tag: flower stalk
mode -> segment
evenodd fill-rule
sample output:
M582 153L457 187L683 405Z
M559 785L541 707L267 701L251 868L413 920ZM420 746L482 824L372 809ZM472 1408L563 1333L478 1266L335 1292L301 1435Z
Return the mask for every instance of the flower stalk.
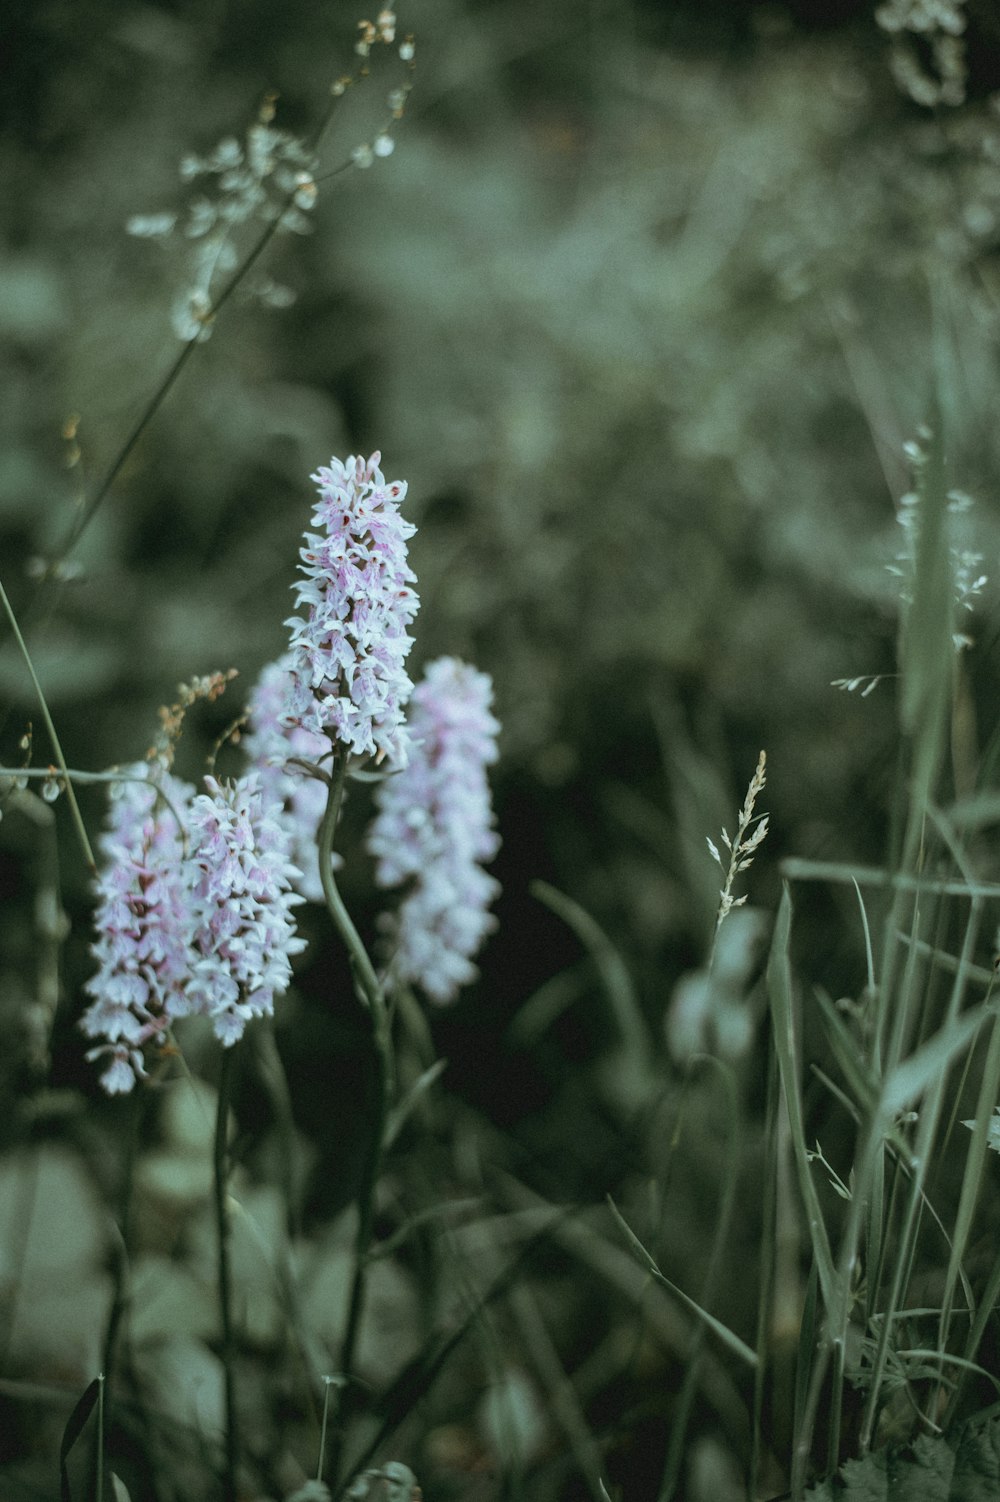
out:
M358 1195L359 1218L354 1251L354 1265L337 1384L337 1397L330 1451L329 1471L337 1485L352 1394L353 1372L367 1289L368 1259L373 1235L375 1196L382 1165L387 1118L395 1079L389 1016L383 991L371 961L336 886L331 859L333 838L341 806L348 759L346 752L337 758L329 787L326 810L319 831L319 868L328 910L346 946L362 998L371 1017L374 1049L375 1088L374 1117Z
M225 1415L223 1491L224 1502L237 1502L236 1471L238 1449L238 1424L236 1408L234 1366L235 1349L232 1310L231 1227L228 1205L228 1132L231 1088L235 1056L235 1049L225 1047L222 1052L214 1141L214 1192L218 1261L218 1293L221 1329L221 1354L224 1378Z

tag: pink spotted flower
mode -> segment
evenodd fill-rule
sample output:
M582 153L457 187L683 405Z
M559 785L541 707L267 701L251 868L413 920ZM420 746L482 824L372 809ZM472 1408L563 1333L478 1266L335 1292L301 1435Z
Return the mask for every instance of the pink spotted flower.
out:
M404 481L386 482L379 466L379 452L366 460L353 456L342 462L335 458L311 477L320 489L312 520L318 532L306 532L295 599L302 614L291 618L292 679L285 712L289 723L328 737L357 755L404 764L408 752L404 712L413 687L404 665L413 642L406 629L419 609L414 576L407 562L407 541L416 529L398 510L407 490Z
M275 995L286 990L291 974L290 958L305 946L296 936L292 908L302 900L291 887L299 873L288 857L286 839L278 823L278 806L264 802L258 775L252 774L233 783L220 783L210 776L205 779L206 792L193 799L190 816L191 846L189 858L192 909L195 917L192 968L186 996L191 1011L210 1017L216 1035L227 1048L240 1039L250 1018L272 1014Z
M326 736L300 725L289 725L284 717L292 670L292 653L287 653L263 669L250 695L248 728L242 740L252 769L258 773L264 802L280 806L279 826L285 837L288 857L300 873L295 882L296 889L312 902L324 901L317 863L317 835L327 799L327 784L304 771L296 762L323 766L329 771L330 743ZM336 870L342 861L335 852L331 864Z
M130 769L130 779L118 784L111 805L108 827L99 844L105 862L98 878L97 937L92 948L99 968L84 987L92 999L79 1024L88 1038L105 1040L89 1051L86 1057L106 1064L100 1080L109 1094L127 1093L144 1074L143 1046L163 1033L175 1015L185 1010L184 990L189 971L193 919L184 863L184 824L194 790L166 772L140 764Z
M456 659L447 656L429 664L412 697L409 724L411 747L408 766L381 782L376 792L377 814L369 832L367 847L376 860L376 880L383 888L407 887L400 907L381 922L392 943L392 969L402 980L418 984L433 1002L447 1003L478 974L472 960L496 921L487 909L501 888L481 865L495 857L500 842L493 825L486 768L496 760L498 723L491 712L492 686L489 676Z

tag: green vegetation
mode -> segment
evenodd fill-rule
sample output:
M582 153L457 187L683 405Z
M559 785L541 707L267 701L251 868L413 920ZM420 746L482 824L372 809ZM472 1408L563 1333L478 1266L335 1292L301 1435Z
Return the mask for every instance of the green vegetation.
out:
M4 24L15 60L0 148L8 188L0 247L0 720L0 1494L6 1500L369 1502L602 1499L986 1502L1000 1494L997 1187L1000 726L997 722L1000 156L996 18L988 1L810 7L424 3L362 29L345 5L140 5L16 6ZM334 752L323 829L323 900L301 905L292 986L228 1051L202 1015L163 1029L138 1090L109 1099L81 1032L109 785L154 747L187 780L242 773L249 688L288 644L291 590L320 465L375 450L409 488L403 507L421 602L410 671L452 654L490 674L502 735L492 779L502 890L476 979L446 1008L385 972L384 900L365 841L380 770ZM253 167L254 130L275 131L267 166Z

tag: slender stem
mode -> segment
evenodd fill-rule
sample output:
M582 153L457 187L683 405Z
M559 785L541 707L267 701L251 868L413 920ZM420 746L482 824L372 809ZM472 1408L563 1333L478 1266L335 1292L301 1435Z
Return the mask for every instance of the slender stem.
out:
M97 869L89 840L69 777L69 773L56 729L50 714L43 690L35 672L30 655L2 582L0 580L0 599L25 662L37 696L43 718L60 771L70 807L73 820L87 867L92 872Z
M116 1248L114 1271L114 1292L105 1335L103 1355L103 1375L105 1383L110 1385L114 1379L121 1325L130 1301L129 1251L131 1207L140 1125L145 1105L145 1092L135 1092L130 1111L130 1117L126 1135L121 1195L118 1211L118 1230L121 1244Z
M336 886L332 869L333 840L342 802L348 760L346 754L335 759L325 810L318 834L319 875L328 910L346 946L366 1004L373 1015L375 1028L385 1008L381 987L370 959Z
M50 560L24 612L26 620L30 617L46 585L59 577L60 569L101 506L143 435L165 401L201 340L195 338L186 342L172 362L94 490L81 504L66 533L63 543ZM294 203L296 188L287 193L282 210L265 227L245 258L213 303L207 316L212 321L233 295L265 251L280 226L285 210ZM337 102L335 98L330 103L313 137L313 149L317 151L330 123ZM356 167L353 158L349 158L317 179L324 182Z
M708 1310L716 1294L723 1254L731 1239L731 1230L740 1165L740 1106L737 1085L733 1072L724 1062L713 1057L694 1055L689 1066L688 1077L696 1063L707 1062L718 1070L727 1096L728 1134L726 1158L727 1166L716 1216L716 1226L705 1272L698 1298L702 1308ZM705 1324L698 1322L685 1357L685 1373L677 1401L676 1411L667 1445L667 1453L659 1494L659 1502L672 1502L678 1491L689 1422L699 1383L701 1361L706 1334Z
M87 785L113 784L128 782L150 785L148 778L131 773L123 773L117 770L102 772L94 772L68 768L60 774L69 781ZM10 767L0 765L0 778L35 780L50 780L54 777L52 769L47 767Z
M990 1318L994 1316L997 1304L1000 1299L1000 1255L994 1263L977 1309L976 1316L965 1347L964 1359L968 1362L976 1361L978 1350ZM955 1420L963 1394L968 1371L967 1366L958 1369L956 1384L943 1420L943 1426L946 1430Z
M63 544L53 559L48 572L50 577L66 559L111 489L147 427L163 403L193 352L198 341L192 340L184 345L126 438L102 479L74 519Z
M104 1494L104 1446L105 1424L105 1375L102 1371L98 1378L97 1431L96 1480L96 1502L103 1502Z
M335 884L331 862L333 839L342 800L348 760L345 753L336 759L318 839L320 877L329 912L349 952L357 982L372 1020L375 1072L375 1105L373 1125L358 1194L359 1218L345 1332L341 1352L338 1393L329 1467L335 1489L338 1483L348 1414L350 1410L352 1377L365 1300L369 1254L373 1231L376 1190L382 1163L386 1126L394 1076L389 1018L383 991L371 961Z
M323 1378L325 1387L319 1448L316 1477L316 1481L321 1481L325 1462L325 1452L331 1387L336 1386L336 1378L329 1376Z
M231 1225L228 1210L228 1130L230 1097L235 1050L228 1048L223 1050L219 1084L214 1146L214 1180L218 1251L218 1291L220 1308L226 1417L223 1489L224 1502L236 1502L236 1470L238 1443L233 1364L234 1356L230 1246Z
M376 1095L374 1120L358 1198L359 1219L355 1245L354 1265L345 1333L341 1349L336 1425L331 1448L330 1472L336 1490L339 1479L340 1459L353 1397L353 1373L367 1290L368 1260L374 1225L375 1195L383 1158L383 1146L389 1098L386 1065L383 1050L375 1047L375 1075Z
M52 561L49 571L50 576L67 557L103 502L146 429L163 404L200 341L196 338L186 342L172 363L101 480L75 518L62 547ZM213 303L208 316L213 320L236 291L267 248L279 228L284 210L293 205L296 189L287 192L282 211L266 225L247 255ZM316 150L330 122L333 111L332 105L327 110L314 138ZM349 160L328 175L333 176L353 165Z

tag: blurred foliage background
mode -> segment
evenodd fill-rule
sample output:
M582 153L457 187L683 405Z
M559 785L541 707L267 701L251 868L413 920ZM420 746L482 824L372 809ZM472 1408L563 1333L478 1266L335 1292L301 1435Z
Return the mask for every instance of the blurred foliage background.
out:
M332 455L381 449L387 477L407 479L421 601L414 664L448 651L494 675L504 757L495 777L504 893L478 988L432 1023L447 1099L397 1164L385 1224L436 1198L490 1197L491 1212L448 1234L482 1277L496 1273L519 1194L590 1203L659 1179L666 1204L645 1226L675 1281L695 1285L714 1230L726 1146L711 1088L688 1094L682 1148L668 1149L683 1073L662 1050L671 995L707 952L719 886L703 837L732 822L761 746L768 752L771 835L749 878L755 907L774 909L780 856L878 861L896 762L892 677L866 699L831 688L831 679L894 671L898 499L909 483L903 445L926 415L932 360L945 371L951 481L977 498L975 545L995 573L1000 164L996 12L969 4L969 101L935 114L899 94L870 6L420 0L398 20L417 37L416 85L391 158L323 182L311 234L275 242L266 264L297 296L283 311L234 298L157 415L72 555L80 571L32 610L32 561L59 548L82 492L103 474L178 351L168 311L184 275L178 246L127 237L127 218L183 206L177 162L243 130L273 89L279 127L306 135L324 112L330 80L351 66L357 14L343 2L9 0L0 19L4 67L0 249L0 565L72 766L97 769L142 755L179 681L232 665L241 673L220 704L190 717L180 769L193 777L263 664L280 652L313 469ZM0 823L0 1014L9 1227L4 1340L14 1377L78 1387L92 1376L112 1257L106 1220L121 1173L104 1134L124 1131L125 1107L100 1101L75 1028L87 966L89 889L63 804ZM428 1497L497 1495L495 1451L515 1456L525 1496L581 1495L579 1445L567 1462L542 1350L574 1370L585 1422L626 1496L651 1496L685 1339L661 1307L657 1340L643 1333L625 1261L600 1331L587 1327L608 1279L566 1236L559 1254L529 1260L531 1308L505 1312L522 1354L489 1386L490 1357L467 1351L408 1437ZM148 1330L134 1330L133 1392L166 1417L149 1442L159 1480L129 1479L133 1499L193 1495L190 1405L213 1384L198 1131L157 1102L142 1201L136 1271L175 1302ZM335 1287L366 1118L367 1040L338 947L315 912L302 920L314 945L277 1025L303 1172L301 1250L310 1277ZM598 922L624 960L650 1042L646 1065L623 1068L606 987L577 933L529 888L542 877ZM418 1239L407 1264L386 1259L382 1343L367 1354L372 1379L388 1380L435 1324L424 1274L440 1253ZM815 891L800 902L802 961L834 996L862 985L863 949L851 900ZM741 1442L730 1376L714 1369L692 1430L687 1495L723 1498ZM66 1404L9 1398L7 1497L44 1497ZM249 1361L243 1377L266 1422L255 1458L275 1495L315 1440L290 1397ZM268 1144L278 1114L257 1061L238 1111L259 1223L281 1225ZM1000 612L992 585L977 609L963 683L971 743L993 731ZM26 722L35 721L35 763L50 759L22 660L6 630L0 647L1 761L16 766ZM330 169L376 129L396 75L382 60L349 97L323 148ZM367 810L360 794L347 809L345 895L369 935L378 903L357 844ZM45 1304L29 1329L12 1279L26 1266L75 1313ZM747 1333L753 1294L737 1280L721 1291L718 1315ZM266 1352L282 1316L260 1292L250 1347ZM754 1129L748 1125L741 1233L752 1245ZM759 1110L763 1044L746 1059L745 1099ZM66 467L68 415L78 414L79 464ZM326 1298L302 1311L321 1343ZM85 818L99 828L102 797L81 793ZM120 1444L143 1450L127 1411Z

